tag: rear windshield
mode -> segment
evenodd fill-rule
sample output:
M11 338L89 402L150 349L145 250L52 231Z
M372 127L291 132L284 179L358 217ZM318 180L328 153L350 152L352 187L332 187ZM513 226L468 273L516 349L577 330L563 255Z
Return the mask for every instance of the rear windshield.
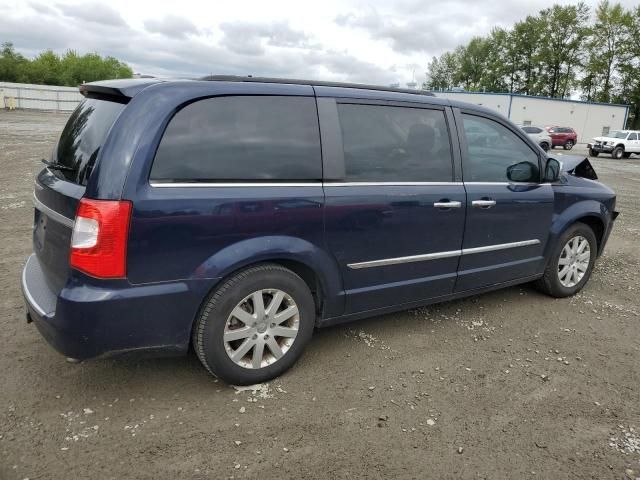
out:
M62 133L55 151L53 161L60 164L73 168L73 170L53 170L56 176L81 185L86 185L89 178L99 152L111 127L120 113L125 108L124 104L102 100L90 99L84 99L71 115Z

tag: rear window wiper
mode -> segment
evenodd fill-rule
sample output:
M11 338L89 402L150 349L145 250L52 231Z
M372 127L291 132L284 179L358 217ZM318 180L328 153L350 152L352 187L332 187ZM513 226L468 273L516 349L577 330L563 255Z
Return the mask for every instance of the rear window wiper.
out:
M62 164L49 161L45 159L41 159L42 163L46 165L49 168L57 170L65 171L69 171L71 172L76 171L76 168L67 166Z

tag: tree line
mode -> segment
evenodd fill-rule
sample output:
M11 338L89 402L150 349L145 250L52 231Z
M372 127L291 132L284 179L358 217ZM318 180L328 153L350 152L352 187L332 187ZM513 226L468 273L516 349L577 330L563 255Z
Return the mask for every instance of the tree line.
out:
M630 128L640 128L640 27L640 5L628 10L618 4L603 0L593 11L583 2L572 5L555 5L516 23L511 29L495 28L486 36L473 38L466 44L431 60L427 68L427 79L423 88L435 90L449 90L461 87L469 91L503 92L559 98L567 98L577 94L586 101L631 104Z
M60 56L51 50L44 51L32 59L27 58L15 50L13 43L7 42L2 44L0 51L0 81L52 85L77 86L85 82L121 78L132 78L133 70L126 64L111 56L103 57L96 53L89 53L81 56L73 49Z

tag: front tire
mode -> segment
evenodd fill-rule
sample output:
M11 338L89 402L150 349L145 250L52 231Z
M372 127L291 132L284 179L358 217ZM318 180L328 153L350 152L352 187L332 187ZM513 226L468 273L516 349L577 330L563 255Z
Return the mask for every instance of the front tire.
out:
M560 237L547 264L543 277L536 282L536 286L546 294L558 298L572 296L582 289L589 279L597 257L597 242L594 232L588 225L578 222L569 227Z
M599 153L590 148L588 153L590 157L598 157Z
M623 147L617 146L612 152L611 156L615 159L620 159L622 158L624 154L624 150Z
M315 322L315 303L308 286L297 274L279 265L273 264L262 264L242 270L227 280L209 296L200 312L193 330L192 339L196 354L201 362L210 373L230 384L245 385L260 383L277 377L291 367L302 354L313 333Z
M570 150L573 148L574 144L575 143L571 140L569 140L564 143L563 148L566 150Z
M545 152L549 150L550 149L550 145L546 142L542 142L540 145L540 146Z

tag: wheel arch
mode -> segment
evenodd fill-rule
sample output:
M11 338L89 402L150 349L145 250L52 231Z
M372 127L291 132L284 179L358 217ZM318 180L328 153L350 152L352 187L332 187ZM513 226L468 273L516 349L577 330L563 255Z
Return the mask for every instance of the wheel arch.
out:
M605 229L605 225L601 218L593 215L587 215L576 219L573 224L577 223L581 223L585 224L591 228L596 238L598 252L602 251L601 250L604 236Z
M607 214L606 207L601 203L594 200L586 200L574 204L556 217L552 224L550 231L550 240L548 248L548 255L552 251L561 235L572 225L576 223L583 223L590 227L596 237L598 252L599 255L602 249L606 226L605 218Z
M219 251L210 257L198 267L195 276L207 281L207 287L201 301L200 311L212 292L232 276L245 269L261 264L270 263L277 264L294 272L307 284L314 298L318 317L340 315L344 309L344 294L342 286L342 277L334 258L322 249L306 240L295 237L281 236L267 236L244 240L231 245Z

